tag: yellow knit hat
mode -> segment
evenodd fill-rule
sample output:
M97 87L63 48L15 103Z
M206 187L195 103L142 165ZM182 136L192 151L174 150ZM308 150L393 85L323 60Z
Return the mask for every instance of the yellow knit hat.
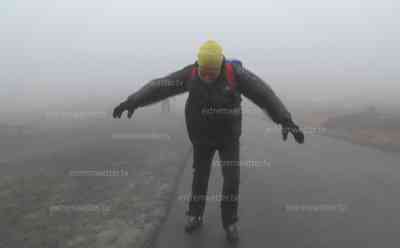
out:
M200 67L205 66L215 68L220 68L222 64L223 58L223 51L222 47L215 41L213 40L209 40L203 44L200 48L197 55L198 55L198 63Z

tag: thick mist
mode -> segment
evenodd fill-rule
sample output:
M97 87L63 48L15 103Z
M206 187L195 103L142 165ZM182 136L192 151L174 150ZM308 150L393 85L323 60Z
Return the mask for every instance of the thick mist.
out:
M0 7L0 247L115 248L135 247L176 248L225 247L224 230L235 230L233 221L238 212L241 247L310 247L337 248L394 247L399 243L400 135L400 68L398 63L400 56L400 4L393 0L343 0L331 1L309 0L188 1L68 0L2 0ZM226 107L240 100L213 88L208 99L200 87L199 92L191 91L194 100L185 105L187 94L135 110L131 119L127 119L128 104L119 104L151 80L165 76L196 61L197 49L210 38L222 45L226 57L240 59L245 67L265 80L288 108L289 114L268 91L260 92L250 85L246 92L260 107L242 97L242 121L225 115L238 113ZM200 202L189 200L192 194L194 199L207 199L204 229L191 237L185 232L194 223L184 215L192 205L192 216L202 215ZM206 136L215 142L197 142ZM234 228L222 229L224 223ZM237 195L240 183L239 206Z
M123 1L61 1L39 0L34 2L18 1L3 1L0 16L1 37L0 42L0 88L2 111L37 109L42 110L53 107L87 104L101 104L118 102L153 78L165 75L195 61L198 47L207 39L214 39L220 42L224 48L226 56L240 58L247 67L265 79L281 97L291 101L306 100L312 103L333 102L351 105L355 103L368 104L397 104L398 82L400 77L398 65L400 36L396 28L399 24L399 4L394 1L337 1L328 3L314 0L296 1L248 1L244 2L218 1L184 2L175 0L166 2L152 1L141 2Z

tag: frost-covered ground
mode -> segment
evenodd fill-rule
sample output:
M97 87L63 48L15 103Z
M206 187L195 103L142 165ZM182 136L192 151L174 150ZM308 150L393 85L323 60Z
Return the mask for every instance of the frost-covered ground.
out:
M190 149L182 116L173 113L168 116L152 115L143 111L137 113L132 120L124 119L116 120L106 117L95 120L70 120L65 116L58 120L38 122L19 131L15 128L3 126L1 137L0 166L2 172L0 178L0 247L97 247L142 247L148 244L166 214L169 196L173 189L180 171L185 164L183 162Z

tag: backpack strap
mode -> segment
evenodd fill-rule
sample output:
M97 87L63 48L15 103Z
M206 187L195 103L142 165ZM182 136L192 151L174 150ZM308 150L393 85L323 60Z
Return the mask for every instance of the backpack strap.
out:
M191 77L191 79L194 79L197 75L198 71L197 73L197 67L193 67Z
M226 63L225 65L225 69L228 82L229 87L232 92L234 92L236 89L236 85L237 85L234 71L232 63ZM192 69L190 77L190 80L194 79L198 75L198 71L196 66L195 65Z
M236 80L234 71L232 63L227 63L225 68L226 70L226 75L228 80L228 84L232 92L234 92L236 89Z

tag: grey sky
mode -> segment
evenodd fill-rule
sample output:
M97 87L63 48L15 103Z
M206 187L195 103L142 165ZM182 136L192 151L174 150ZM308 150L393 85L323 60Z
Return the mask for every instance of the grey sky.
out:
M30 1L6 0L1 3L0 18L0 67L0 82L3 92L17 92L15 96L30 96L39 101L35 96L47 96L49 100L60 99L56 94L88 97L94 94L111 95L110 87L120 92L129 89L135 90L152 78L164 75L194 61L198 46L209 38L219 41L228 57L241 58L246 66L258 74L284 95L296 92L314 94L329 94L362 97L376 92L380 95L395 98L400 89L399 83L400 35L398 31L400 22L400 4L395 1L348 0L328 1L315 0L247 1L238 2L228 1L143 1L97 0L77 1L40 0Z

